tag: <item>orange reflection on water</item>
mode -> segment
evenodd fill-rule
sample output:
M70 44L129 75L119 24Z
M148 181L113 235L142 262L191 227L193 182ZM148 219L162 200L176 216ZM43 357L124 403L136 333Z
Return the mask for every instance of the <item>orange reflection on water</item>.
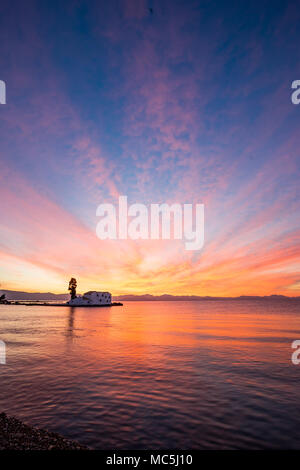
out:
M299 371L291 362L291 341L300 338L299 301L244 301L126 302L123 307L91 308L2 306L0 310L2 338L7 344L8 357L5 369L0 368L1 382L0 407L13 415L19 416L41 427L56 430L97 448L162 447L174 446L178 448L243 447L265 447L271 442L297 447L300 436L295 435L295 429L300 429L300 418L293 412L298 403L297 383Z

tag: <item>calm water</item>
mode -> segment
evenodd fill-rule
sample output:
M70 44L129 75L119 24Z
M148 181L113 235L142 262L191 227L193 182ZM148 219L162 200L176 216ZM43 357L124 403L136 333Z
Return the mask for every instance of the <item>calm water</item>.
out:
M20 418L31 424L59 432L97 449L141 449L178 448L182 449L207 448L300 448L300 367L291 363L291 341L300 338L300 301L202 301L196 302L127 302L124 307L102 308L98 309L12 306L0 306L0 338L7 343L7 365L0 365L0 410Z

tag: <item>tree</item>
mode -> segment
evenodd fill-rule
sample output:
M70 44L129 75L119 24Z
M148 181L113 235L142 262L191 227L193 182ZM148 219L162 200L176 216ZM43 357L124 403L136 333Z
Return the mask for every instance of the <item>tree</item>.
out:
M70 282L69 280L69 285L68 290L70 291L71 299L75 299L76 298L76 294L77 282L75 278L71 278Z

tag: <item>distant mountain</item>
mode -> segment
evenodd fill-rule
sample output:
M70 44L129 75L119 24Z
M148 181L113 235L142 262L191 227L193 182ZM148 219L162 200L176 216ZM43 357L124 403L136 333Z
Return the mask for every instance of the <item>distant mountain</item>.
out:
M217 297L188 295L176 296L168 294L159 295L157 296L148 294L138 295L130 295L113 296L113 300L118 301L196 301L234 300L291 300L300 299L300 297L289 297L281 295L259 296L250 296L228 297ZM67 294L56 294L48 292L46 293L32 293L20 291L6 290L0 290L0 295L5 294L7 300L21 300L44 301L64 301L69 300L70 296Z
M7 290L1 289L0 291L0 295L5 294L7 300L21 300L44 301L62 301L69 300L70 296L67 294L54 294L49 292L45 293L31 293L20 291Z
M114 300L127 301L193 301L197 300L201 301L222 300L271 300L276 299L280 300L287 299L287 300L294 299L300 299L300 297L290 297L281 295L259 296L250 296L228 297L218 297L204 296L200 296L190 295L192 296L185 295L181 296L177 296L166 294L156 296L148 294L142 295L126 295L114 296Z

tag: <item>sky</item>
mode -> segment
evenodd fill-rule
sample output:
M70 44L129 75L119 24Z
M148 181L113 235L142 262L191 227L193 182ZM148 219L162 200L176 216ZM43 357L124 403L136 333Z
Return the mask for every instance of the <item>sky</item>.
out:
M2 0L0 7L0 79L6 82L6 104L0 107L0 289L64 293L71 276L76 277L79 291L107 290L114 294L160 294L229 296L282 294L290 296L300 295L300 179L300 107L291 103L291 83L300 78L300 10L296 2L282 1L110 0L28 1ZM117 204L119 195L127 195L129 204L174 203L205 204L205 241L202 250L187 251L182 240L100 240L96 235L96 208L103 203Z

